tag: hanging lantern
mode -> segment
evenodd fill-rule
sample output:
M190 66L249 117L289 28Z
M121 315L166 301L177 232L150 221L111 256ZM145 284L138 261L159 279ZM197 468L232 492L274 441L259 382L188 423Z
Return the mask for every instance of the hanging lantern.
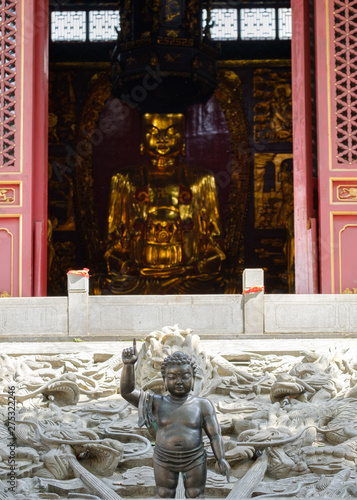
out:
M113 54L113 94L140 108L160 110L172 109L206 101L216 89L216 59L219 53L216 45L210 40L209 27L202 29L202 1L178 0L148 0L142 1L120 0L121 25L117 45Z

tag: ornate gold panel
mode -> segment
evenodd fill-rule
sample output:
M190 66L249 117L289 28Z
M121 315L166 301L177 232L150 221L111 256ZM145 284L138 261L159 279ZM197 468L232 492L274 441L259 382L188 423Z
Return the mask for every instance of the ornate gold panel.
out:
M349 178L331 178L331 191L330 196L332 204L357 204L357 179Z
M20 182L1 181L0 184L0 206L12 207L18 207L22 205L22 186Z
M291 71L285 71L279 72L275 70L267 68L259 68L254 71L253 89L255 101L254 112L254 136L255 142L268 142L273 143L292 142L292 101L291 78Z
M288 228L291 223L291 219L293 215L293 173L292 154L285 154L265 153L265 154L255 154L254 169L255 214L255 227L258 229L269 229Z

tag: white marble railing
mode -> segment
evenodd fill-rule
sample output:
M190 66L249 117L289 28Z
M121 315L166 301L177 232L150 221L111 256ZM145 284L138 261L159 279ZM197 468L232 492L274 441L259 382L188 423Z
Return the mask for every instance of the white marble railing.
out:
M243 275L243 294L147 296L93 296L88 293L89 281L86 277L75 275L68 275L68 297L14 298L0 298L0 340L32 339L85 338L115 338L119 340L130 338L134 335L140 338L164 325L179 324L181 329L191 328L202 338L233 338L246 335L279 334L340 334L357 335L357 295L289 295L265 294L263 290L263 271L259 269L246 269Z

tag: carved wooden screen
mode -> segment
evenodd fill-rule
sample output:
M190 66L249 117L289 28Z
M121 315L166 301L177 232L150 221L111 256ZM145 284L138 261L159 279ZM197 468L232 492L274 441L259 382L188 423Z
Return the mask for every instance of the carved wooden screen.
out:
M15 159L15 143L16 93L16 59L17 33L16 6L17 2L5 0L2 0L0 10L1 36L0 40L1 48L0 57L1 63L0 70L1 74L0 85L1 104L0 111L0 168L7 172L16 170Z
M318 132L319 219L320 223L320 253L321 293L340 293L357 289L357 265L356 252L357 230L357 0L315 0L316 20L317 92Z
M46 90L44 69L45 49L44 34L48 23L46 9L47 0L0 0L0 296L32 296L34 291L34 266L33 253L35 225L46 223L46 195L42 186L46 179L47 163L44 145L46 139L44 121L45 105L36 102L37 96L46 103ZM37 92L37 86L41 86L41 92Z

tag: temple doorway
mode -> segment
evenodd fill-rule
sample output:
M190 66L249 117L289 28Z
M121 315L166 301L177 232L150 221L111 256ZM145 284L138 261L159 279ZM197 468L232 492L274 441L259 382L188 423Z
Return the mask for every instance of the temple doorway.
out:
M187 118L186 141L188 163L199 165L212 171L216 181L227 259L234 264L237 275L245 268L253 267L264 268L267 293L294 293L293 155L292 138L291 51L291 11L289 2L263 6L253 1L243 8L239 2L211 3L212 37L221 46L218 61L218 87L207 103L190 106ZM62 0L50 3L49 167L49 243L48 294L61 295L66 293L65 275L69 269L89 267L94 275L105 275L105 262L99 257L104 255L107 229L110 180L117 169L140 162L140 122L134 100L120 108L111 95L111 56L117 36L115 28L119 26L118 2L107 2L104 8L94 1L83 3ZM238 278L236 292L240 293Z

